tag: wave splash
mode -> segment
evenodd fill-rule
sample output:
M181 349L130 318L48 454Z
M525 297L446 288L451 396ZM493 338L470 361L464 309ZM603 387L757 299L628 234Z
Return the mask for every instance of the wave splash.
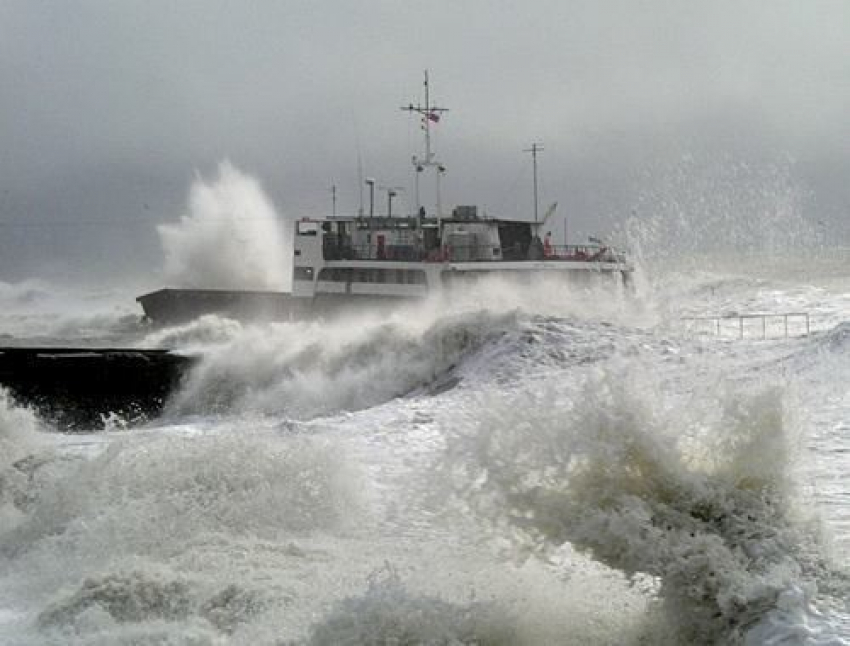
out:
M25 511L32 498L31 474L41 459L37 454L45 448L38 433L43 429L34 412L18 406L13 403L6 390L0 387L0 536L18 526L26 517Z
M227 160L219 165L217 179L208 182L199 176L191 187L189 199L189 214L181 217L178 223L158 226L158 230L165 256L165 276L179 287L233 289L267 289L288 291L291 280L286 232L281 226L273 205L262 189L258 181L238 169Z
M39 279L31 278L15 283L0 282L0 345L63 345L88 346L121 344L129 342L143 329L132 302L127 300L127 290L114 287L85 287L52 283Z
M750 630L773 613L788 613L789 591L801 591L795 611L802 615L815 590L815 581L828 567L818 558L815 533L797 515L793 479L788 477L795 447L778 390L726 400L718 420L708 428L679 409L666 413L647 403L664 401L659 393L643 398L638 389L611 377L600 377L588 385L576 406L524 407L524 418L516 417L517 406L490 402L484 417L469 433L459 433L449 444L448 464L458 496L503 533L511 535L525 553L546 555L566 543L630 577L647 574L658 578L658 612L666 639L680 643L744 643Z
M594 338L582 342L582 351L603 337L607 348L617 321L630 318L629 301L622 293L612 295L595 289L561 285L559 290L543 286L523 286L504 280L483 280L468 289L453 291L450 298L441 296L379 312L366 309L307 321L270 323L237 322L210 315L185 325L155 331L145 337L144 344L200 354L200 362L172 399L168 412L173 415L245 412L305 417L366 409L418 390L444 390L460 383L476 353L491 354L513 341L512 353L522 360L523 348L547 346L549 334L570 335L556 321L567 318L566 328L593 329ZM553 349L553 360L563 352ZM565 354L575 354L572 344ZM476 384L481 375L476 373L472 380Z
M516 325L516 315L476 312L432 321L411 321L401 313L379 322L370 318L240 327L233 329L231 340L208 348L201 362L171 401L169 409L170 414L248 412L308 417L369 408L441 380L467 355ZM458 380L449 379L444 383L454 385Z
M84 635L101 643L222 643L222 635L229 636L268 608L269 604L258 592L232 584L209 590L194 578L174 574L169 569L148 566L146 570L138 569L87 577L76 590L63 592L37 616L37 625L43 635L49 635L58 642Z
M127 554L161 556L164 550L179 550L214 534L268 538L343 527L357 508L356 476L333 448L314 438L244 430L198 436L157 436L146 441L114 440L102 454L90 460L73 460L51 465L33 486L35 496L18 528L3 535L2 552L14 557L43 549L56 549L65 552L70 562L96 562L105 567L104 554L120 562Z
M517 643L517 636L508 617L497 606L482 603L454 604L435 597L413 594L406 590L396 572L388 567L371 575L367 591L363 595L342 600L319 622L312 627L307 642L308 646L326 646L372 644L455 644L459 646L506 646Z

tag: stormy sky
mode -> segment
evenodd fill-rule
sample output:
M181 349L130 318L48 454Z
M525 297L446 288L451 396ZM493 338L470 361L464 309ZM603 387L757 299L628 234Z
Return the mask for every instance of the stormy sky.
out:
M706 198L688 187L690 177L711 194L743 190L786 201L790 191L798 214L818 224L830 240L844 240L850 209L850 3L843 1L526 0L332 1L84 1L0 0L0 282L33 276L102 279L156 274L164 263L155 225L176 220L186 211L188 191L197 173L209 178L223 159L259 180L279 213L292 217L330 213L332 184L337 187L337 213L356 213L360 198L360 170L383 186L403 187L401 200L414 203L410 155L420 152L419 123L398 108L421 99L423 69L430 70L434 100L451 109L435 129L435 146L447 168L443 204L476 204L493 216L531 217L531 165L525 147L540 141L541 208L557 200L556 235L563 236L564 216L571 235L597 234L668 201L670 190L684 210Z

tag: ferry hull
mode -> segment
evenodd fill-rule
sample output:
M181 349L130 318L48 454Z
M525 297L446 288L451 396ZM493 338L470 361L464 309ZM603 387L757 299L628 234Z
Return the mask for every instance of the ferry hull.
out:
M241 320L296 320L362 308L377 308L418 299L392 296L321 293L313 297L301 297L282 292L204 289L163 289L137 297L147 319L158 324L172 324L186 322L208 314L216 314Z
M194 319L207 314L215 313L242 319L249 318L285 319L302 314L309 308L309 300L292 296L284 292L210 289L163 289L140 296L136 299L140 304L147 318L158 323L178 323Z

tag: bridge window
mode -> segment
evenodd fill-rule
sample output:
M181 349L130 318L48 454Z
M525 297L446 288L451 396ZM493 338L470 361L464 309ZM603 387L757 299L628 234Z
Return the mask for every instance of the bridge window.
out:
M422 270L395 269L383 268L336 268L323 268L319 274L319 281L349 283L398 284L427 284L426 273Z
M317 222L305 221L298 221L297 224L297 231L298 235L307 236L314 236L318 235L319 225Z

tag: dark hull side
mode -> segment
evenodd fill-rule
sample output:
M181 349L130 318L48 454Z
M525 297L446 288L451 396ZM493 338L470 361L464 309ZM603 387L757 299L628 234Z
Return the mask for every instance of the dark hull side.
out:
M302 299L283 292L203 289L163 289L140 296L136 300L140 303L147 318L157 323L176 323L188 321L207 314L219 314L241 319L287 319L304 315L310 310L310 299Z
M216 314L242 320L295 320L324 315L338 314L362 308L379 308L417 299L411 298L351 295L345 294L321 294L314 298L297 297L284 292L202 289L163 289L137 297L147 318L157 324L170 324L186 322L207 314Z

